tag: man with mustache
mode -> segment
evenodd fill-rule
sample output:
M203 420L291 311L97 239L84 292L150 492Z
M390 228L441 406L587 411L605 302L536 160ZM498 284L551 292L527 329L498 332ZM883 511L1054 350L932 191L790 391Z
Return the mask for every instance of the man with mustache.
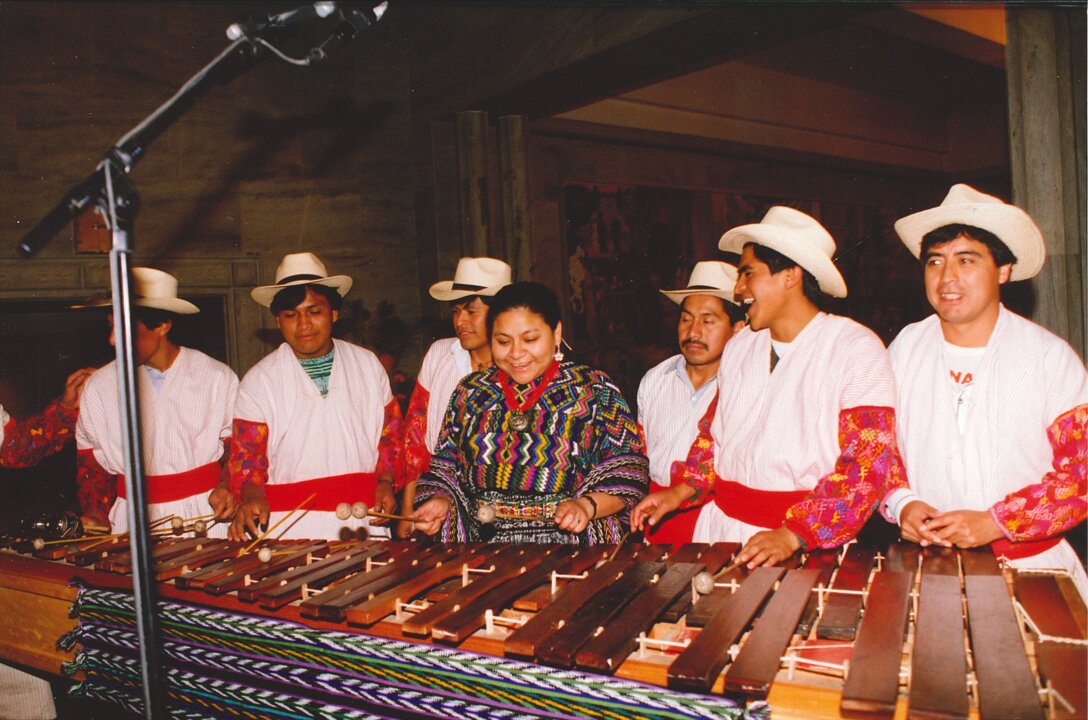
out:
M713 466L714 456L710 428L718 397L718 369L722 352L733 334L743 328L743 313L732 296L737 274L735 266L719 261L704 261L695 264L687 288L660 292L681 307L677 331L680 352L650 369L640 383L638 394L638 420L646 442L651 478L650 492L654 493L685 482L686 473L692 471L702 462ZM675 512L645 531L647 539L654 543L672 543L691 542L700 509L693 507Z
M885 347L874 333L853 320L820 311L824 296L846 297L846 284L834 263L835 239L813 218L791 207L774 206L760 222L730 229L720 238L719 250L741 253L734 295L747 311L749 323L726 347L719 366L720 398L711 429L717 451L713 464L700 463L683 483L645 498L632 512L632 529L655 524L671 509L704 503L693 540L743 542L735 560L750 568L781 563L800 550L838 547L856 535L889 491L907 485L895 435L895 381Z

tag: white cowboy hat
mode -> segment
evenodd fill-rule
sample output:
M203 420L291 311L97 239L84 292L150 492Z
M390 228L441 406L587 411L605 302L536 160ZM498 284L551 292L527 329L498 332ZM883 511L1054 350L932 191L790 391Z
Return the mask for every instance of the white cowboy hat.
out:
M837 246L835 241L825 228L813 218L798 210L783 206L772 206L759 223L743 225L731 229L722 235L718 247L723 251L740 253L744 245L749 242L768 247L784 255L814 276L823 292L833 297L847 297L846 283L832 260Z
M677 290L660 290L660 292L677 304L682 304L685 298L691 295L709 295L721 298L737 305L732 292L737 280L737 270L733 265L720 261L702 261L695 264L686 288Z
M920 256L922 240L927 233L948 225L961 224L981 228L997 236L1018 259L1012 266L1010 280L1017 281L1034 277L1041 269L1045 260L1045 242L1039 228L1026 212L993 196L981 192L966 184L955 184L939 206L911 214L896 221L894 227L903 243L916 257Z
M441 281L434 284L429 288L430 296L441 301L452 301L473 295L494 296L498 290L512 282L512 272L510 266L503 261L487 257L466 257L459 259L453 280Z
M345 275L329 276L323 262L311 252L287 254L276 269L275 284L256 287L251 292L251 296L258 304L269 307L277 293L284 288L297 285L319 284L335 289L341 297L345 296L353 284L352 278Z
M133 285L132 289L134 306L151 308L179 314L195 314L201 312L197 306L177 297L177 280L172 275L157 269L146 267L132 267ZM112 297L93 299L80 304L72 305L72 309L108 307L112 306Z

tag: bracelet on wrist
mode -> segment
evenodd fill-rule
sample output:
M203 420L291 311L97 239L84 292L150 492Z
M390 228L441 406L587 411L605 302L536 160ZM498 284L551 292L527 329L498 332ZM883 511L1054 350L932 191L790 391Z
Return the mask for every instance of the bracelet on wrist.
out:
M591 495L587 494L582 496L582 498L588 500L592 507L592 513L589 519L592 520L596 518L598 511L598 507L596 501Z

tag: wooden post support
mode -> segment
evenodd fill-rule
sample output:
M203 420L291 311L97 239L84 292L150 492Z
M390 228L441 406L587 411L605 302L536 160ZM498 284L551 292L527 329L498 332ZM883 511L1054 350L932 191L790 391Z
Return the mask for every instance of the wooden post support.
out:
M462 235L462 251L465 256L488 256L490 215L487 140L488 126L487 113L480 111L464 111L456 114L456 137L459 193Z
M1007 11L1007 36L1006 57L1013 202L1028 212L1040 227L1047 244L1047 261L1034 283L1037 301L1033 318L1069 342L1084 358L1088 353L1088 323L1085 269L1086 249L1085 138L1085 20L1083 8L1010 6Z
M504 116L499 118L499 159L501 182L502 212L506 260L512 265L515 280L527 280L532 278L531 227L530 216L527 117L520 116Z

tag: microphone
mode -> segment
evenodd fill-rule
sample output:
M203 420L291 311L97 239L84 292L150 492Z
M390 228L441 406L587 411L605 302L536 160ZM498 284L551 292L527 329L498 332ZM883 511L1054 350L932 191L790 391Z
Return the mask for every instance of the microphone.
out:
M103 187L103 177L101 171L97 170L70 190L60 202L25 235L16 248L23 257L30 257L43 247L79 212L90 203L96 201L101 195Z
M341 19L335 27L332 34L320 45L311 50L309 60L311 64L325 60L328 56L328 52L350 42L359 32L372 26L378 22L388 8L387 0L373 7L365 6L360 9L340 9L339 14Z
M332 14L336 9L336 3L329 0L320 0L311 5L307 5L276 15L270 15L264 19L250 20L230 25L226 31L227 38L234 41L244 37L258 36L272 29L285 28L314 17L325 18Z

